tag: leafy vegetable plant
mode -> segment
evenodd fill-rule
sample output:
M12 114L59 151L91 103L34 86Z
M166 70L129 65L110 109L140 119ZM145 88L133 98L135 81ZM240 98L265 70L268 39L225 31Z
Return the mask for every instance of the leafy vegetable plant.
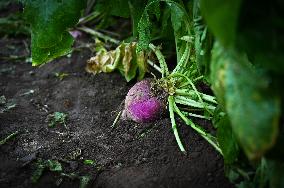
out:
M171 11L172 19L172 24L174 28L174 33L176 42L177 58L178 62L174 70L169 71L166 61L159 48L150 43L149 47L155 54L159 62L162 78L157 80L145 80L138 83L128 92L125 102L125 108L123 113L124 117L129 118L137 122L147 122L157 118L164 110L168 106L173 131L177 142L181 151L186 152L178 134L175 118L175 113L189 126L195 130L211 144L218 151L222 153L218 145L216 138L194 123L189 117L212 119L217 103L214 97L203 93L197 90L195 84L203 78L198 72L196 63L194 59L189 59L194 49L194 44L192 35L190 19L183 5L172 1L164 1ZM148 35L150 35L150 28L148 11L155 5L156 7L159 0L148 3L138 25L140 37L145 40L140 41L140 49L143 49L149 42L149 36L145 35L144 30L148 31ZM196 111L196 109L201 110L201 113L198 114L191 111ZM179 21L176 17L178 13L179 18L185 18ZM184 22L184 26L180 25Z
M188 56L188 52L185 52L184 55L178 63L176 68L170 73L167 67L167 65L163 56L159 49L152 44L148 45L155 53L159 61L162 72L162 78L157 80L144 80L135 84L128 92L125 102L125 108L123 114L124 118L128 118L138 122L148 122L157 119L165 109L168 103L168 108L170 115L172 127L176 140L181 151L186 152L178 134L175 118L175 113L189 126L195 130L221 153L222 153L218 145L216 138L194 123L189 117L194 117L207 119L211 119L217 104L215 97L199 92L194 85L201 77L196 77L195 79L191 79L188 75L192 75L189 69L182 68L182 66L188 64L186 56ZM199 114L191 113L196 109L204 110L204 114ZM178 106L179 104L184 106L182 110Z

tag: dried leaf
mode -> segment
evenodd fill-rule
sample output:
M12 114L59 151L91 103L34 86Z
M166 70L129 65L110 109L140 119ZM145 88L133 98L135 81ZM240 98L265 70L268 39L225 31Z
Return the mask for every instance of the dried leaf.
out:
M136 52L137 45L135 42L129 43L123 43L116 48L116 49L111 51L107 51L102 45L100 41L97 42L98 48L97 54L95 57L91 57L87 62L86 71L90 73L97 74L102 72L106 73L113 72L117 68L127 81L131 80L136 76L137 68L139 72L138 79L142 79L146 71L146 57L143 52Z

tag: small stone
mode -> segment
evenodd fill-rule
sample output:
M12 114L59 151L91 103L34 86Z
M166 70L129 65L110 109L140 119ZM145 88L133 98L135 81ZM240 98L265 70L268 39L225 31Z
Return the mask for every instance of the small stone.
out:
M29 74L32 76L36 75L35 74L35 72L33 71L29 71Z

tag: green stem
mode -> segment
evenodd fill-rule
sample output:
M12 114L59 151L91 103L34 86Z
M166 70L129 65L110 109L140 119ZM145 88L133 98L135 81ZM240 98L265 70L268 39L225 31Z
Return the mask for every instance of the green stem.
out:
M175 120L174 115L174 109L173 104L174 106L174 100L173 96L169 96L168 100L169 104L170 120L171 118L172 129L174 133L177 143L180 149L183 153L187 153L186 152L182 143L179 136L177 129Z
M203 102L204 103L198 102L196 101L184 96L175 96L175 100L177 103L193 107L211 110L214 111L216 107L207 103Z
M210 134L205 132L201 127L195 124L182 113L179 109L175 103L174 102L173 107L174 109L177 114L182 118L185 123L196 131L206 140L222 155L223 155L221 149L219 147L215 137Z
M81 17L78 24L84 24L98 17L99 15L100 17L100 13L95 11L90 14L82 18Z
M199 101L203 103L203 101L198 91L192 81L186 76L180 73L177 72L170 75L175 76L179 76L185 78L189 84L190 84L192 88L195 92L198 97Z
M176 95L180 95L184 96L182 95L193 97L191 98L196 98L197 96L195 92L195 91L190 90L186 89L176 89L175 92ZM212 96L205 94L199 92L200 95L202 99L212 103L217 104L216 98Z
M12 133L2 140L0 141L0 145L2 145L6 143L8 141L16 136L19 132L18 131L14 131L16 132Z
M190 55L190 46L187 42L186 45L186 47L182 56L178 62L178 63L174 70L173 69L173 73L183 73L183 70L187 69L186 68L186 63L188 62Z
M201 115L188 112L183 111L181 112L187 116L195 117L198 118L210 120L212 118L205 116Z
M158 61L159 61L162 72L162 77L168 76L169 75L169 71L164 57L159 49L152 44L149 44L149 48L153 51L154 51L155 54L158 59Z
M87 27L83 26L82 27L78 27L77 29L85 32L89 34L94 35L94 36L105 40L106 41L108 41L118 45L120 42L121 41L112 38L99 32Z
M151 66L156 70L161 73L162 73L162 71L160 67L158 66L152 61L148 59L147 62L150 66Z
M194 82L198 81L204 78L204 76L200 76L196 78L192 81Z

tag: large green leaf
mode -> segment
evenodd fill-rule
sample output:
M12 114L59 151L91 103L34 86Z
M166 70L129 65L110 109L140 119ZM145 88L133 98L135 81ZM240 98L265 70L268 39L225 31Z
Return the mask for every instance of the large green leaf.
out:
M284 1L280 0L274 0L270 1L261 1L258 3L251 1L244 1L242 7L239 17L239 24L237 32L238 38L238 43L237 47L246 51L255 64L260 64L266 68L282 74L284 74L284 62L283 64L284 55L283 51L284 45L284 34L283 36L284 26L283 22L284 16Z
M236 30L238 25L238 21L239 11L242 1L243 0L235 0L231 1L225 0L201 0L201 6L202 14L203 14L210 29L216 37L223 45L228 46L233 44L235 40L236 36Z
M211 50L213 46L213 37L211 33L209 32L207 27L205 24L200 12L200 2L199 0L195 0L193 6L193 20L194 24L195 42L195 46L196 62L199 70L202 75L204 75L207 80L209 79L210 67Z
M148 49L149 44L152 39L151 33L153 25L151 19L151 14L154 14L158 19L160 16L160 8L159 3L162 3L166 5L163 10L167 15L162 18L162 29L164 29L167 24L168 19L171 18L171 23L174 34L176 41L176 45L178 53L177 54L179 60L185 48L186 42L179 39L186 35L190 35L189 18L185 9L182 3L178 3L174 1L170 0L149 0L145 8L140 20L138 24L138 32L139 36L138 51L144 50Z
M150 30L151 24L148 12L147 11L147 7L149 7L149 4L145 9L138 24L138 28L139 40L137 51L147 50L151 40L151 32Z
M284 187L284 163L279 161L268 160L267 163L267 171L269 179L269 186L272 188L280 188Z
M239 150L238 144L234 134L233 133L232 128L230 124L230 122L227 116L226 114L225 116L221 117L219 121L215 123L218 128L217 131L217 136L218 142L223 154L224 158L225 164L231 164L235 162L236 162L237 158L238 158Z
M260 64L266 68L283 75L284 64L283 61L284 56L282 52L284 47L284 37L283 33L284 27L283 21L284 15L284 1L279 0L267 1L261 1L257 3L247 0L246 1L240 0L229 1L223 0L201 0L201 8L207 24L209 28L217 39L221 42L224 47L233 46L240 50L245 51L249 56L253 64Z
M222 74L222 79L216 81L224 80L221 83L222 87L222 91L213 89L217 96L224 92L224 102L225 108L228 113L232 126L233 131L243 148L245 152L250 159L255 159L260 157L269 149L273 146L277 137L280 112L280 101L278 96L269 86L269 78L261 71L257 71L250 63L245 55L229 50L225 50L217 44L214 48L213 52L217 52L223 55L213 55L213 59L212 64L218 64L223 67ZM215 69L210 71L220 71ZM216 80L212 80L213 84ZM215 76L214 78L219 78Z
M181 7L174 3L168 3L168 5L171 11L171 20L172 26L175 32L178 32L182 27L184 23L183 22L186 18L185 19L185 14L183 13L185 13Z
M86 0L47 0L22 0L24 7L24 13L27 21L30 23L32 31L32 61L33 65L39 65L50 61L57 57L64 55L70 52L73 41L72 37L67 30L72 27L77 23L79 18L81 14L81 10L86 6Z
M215 43L215 45L212 51L212 61L210 65L210 74L211 86L213 91L216 96L219 103L222 107L224 110L225 106L225 75L226 77L225 73L228 65L229 65L228 58L227 59L228 54L227 53L223 53L223 49L218 45L220 45L219 43Z

